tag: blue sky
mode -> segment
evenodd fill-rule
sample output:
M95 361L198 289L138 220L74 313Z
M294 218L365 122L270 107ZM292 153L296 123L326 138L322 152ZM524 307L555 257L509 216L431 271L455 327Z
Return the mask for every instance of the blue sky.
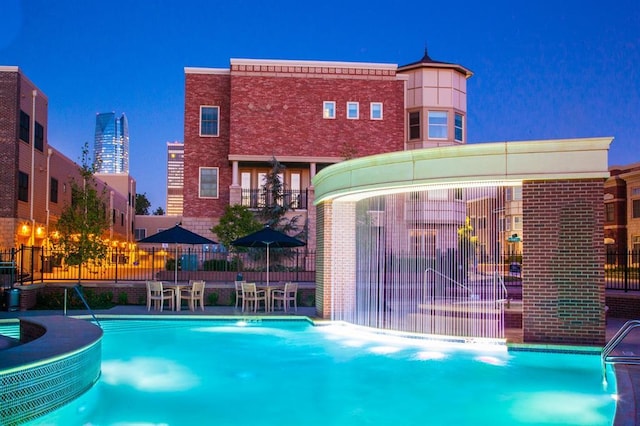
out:
M593 0L436 2L428 0L398 2L326 0L321 2L231 0L224 2L200 0L134 0L123 2L76 0L0 0L0 65L17 65L49 98L49 142L72 159L79 160L84 142L92 147L96 113L112 111L127 114L130 128L130 167L140 193L146 193L154 208L165 205L166 177L166 141L183 141L184 67L229 67L229 58L348 61L408 64L421 58L426 44L433 59L461 64L475 73L468 83L468 138L470 143L515 140L615 136L610 153L610 165L640 162L640 0L597 2Z

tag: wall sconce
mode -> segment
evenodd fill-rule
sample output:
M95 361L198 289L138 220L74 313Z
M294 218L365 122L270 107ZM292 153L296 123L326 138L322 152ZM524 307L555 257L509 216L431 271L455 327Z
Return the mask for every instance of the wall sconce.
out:
M22 224L19 230L20 235L25 236L30 236L31 232L31 229L29 225L27 224Z
M39 238L44 238L44 228L42 226L38 226L36 229L36 237Z

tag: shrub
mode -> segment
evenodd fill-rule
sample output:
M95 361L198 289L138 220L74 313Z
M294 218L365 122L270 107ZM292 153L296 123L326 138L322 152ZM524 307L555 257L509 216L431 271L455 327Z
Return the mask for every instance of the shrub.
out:
M228 271L230 267L230 263L225 259L210 259L203 262L203 269L206 271Z
M128 303L128 294L125 292L120 292L118 296L118 304L121 305L127 305Z
M211 306L216 306L219 298L219 295L215 292L211 292L207 297L208 304Z

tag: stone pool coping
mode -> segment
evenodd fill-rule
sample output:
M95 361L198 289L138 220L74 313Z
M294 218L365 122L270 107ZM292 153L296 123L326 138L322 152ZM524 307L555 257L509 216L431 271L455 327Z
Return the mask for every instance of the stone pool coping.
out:
M100 376L101 366L101 353L102 329L87 321L61 316L40 316L20 319L20 344L3 349L0 353L0 401L4 401L0 408L0 424L20 424L34 419L55 410L90 389Z

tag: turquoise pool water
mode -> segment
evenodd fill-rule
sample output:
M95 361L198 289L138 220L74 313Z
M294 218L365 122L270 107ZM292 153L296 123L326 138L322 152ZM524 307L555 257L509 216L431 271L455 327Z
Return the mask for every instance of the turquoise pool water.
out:
M32 423L40 425L379 425L611 425L615 410L614 387L603 389L598 355L589 355L506 351L505 347L448 345L384 336L337 325L315 327L304 321L264 321L260 322L167 320L103 320L104 335L102 376L98 383L78 400Z

